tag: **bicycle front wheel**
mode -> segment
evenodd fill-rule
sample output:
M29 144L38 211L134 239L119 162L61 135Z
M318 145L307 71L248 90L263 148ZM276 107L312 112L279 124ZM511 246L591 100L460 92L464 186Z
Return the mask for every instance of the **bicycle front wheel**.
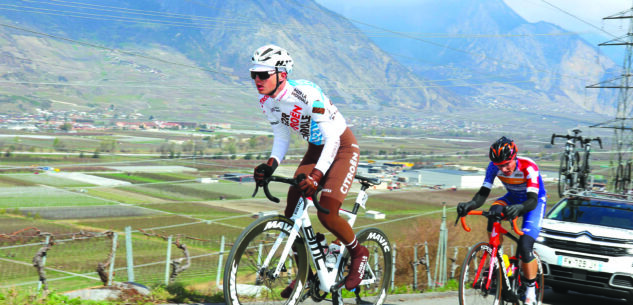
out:
M357 234L357 239L359 243L366 247L369 251L369 257L364 276L358 288L361 300L361 304L369 304L380 305L384 303L391 283L392 269L392 246L384 232L376 228L368 228L361 231ZM350 252L346 252L342 260L341 275L339 279L344 278L349 271L350 259Z
M491 258L492 246L485 242L481 242L473 247L468 253L463 263L459 280L459 291L458 296L460 305L473 305L486 304L499 305L501 302L502 282L502 273L496 260L492 270L493 274L489 276L489 267L493 260Z
M290 231L294 224L290 219L282 216L269 216L256 221L244 230L232 248L225 267L223 288L226 304L230 305L251 304L292 305L297 303L306 285L308 270L308 255L306 245L301 237L297 237L292 245L293 249L286 258L281 258L282 252L287 242ZM291 287L291 291L283 297L282 292L287 287ZM279 275L275 277L274 272L277 266L281 266Z

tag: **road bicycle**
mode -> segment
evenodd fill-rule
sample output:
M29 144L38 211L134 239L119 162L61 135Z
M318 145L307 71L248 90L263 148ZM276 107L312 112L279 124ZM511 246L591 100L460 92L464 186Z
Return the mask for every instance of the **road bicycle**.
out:
M262 217L252 223L241 233L231 250L226 263L223 286L226 305L251 304L299 304L309 297L318 302L324 300L329 293L334 305L343 305L343 293L342 288L351 263L350 255L344 246L338 251L326 251L337 248L334 244L325 249L318 240L312 227L308 208L313 205L319 212L330 213L317 202L316 194L312 197L301 197L291 218L280 215ZM385 233L376 228L367 228L357 232L357 240L370 251L369 261L365 266L365 274L359 286L352 291L357 304L382 304L385 300L391 279L392 265L391 245ZM364 209L368 198L366 190L370 187L381 183L380 179L364 177L356 175L361 187L351 212L340 208L339 213L347 218L349 224L353 227L360 207ZM291 178L272 176L265 179L262 186L267 199L278 203L279 199L271 195L267 184L272 181L286 183L296 187L303 177ZM293 288L288 298L281 297L281 293L287 286ZM316 275L312 271L312 265L316 270ZM253 195L257 193L258 185Z
M574 135L562 135L552 134L551 140L551 144L554 145L555 138L562 138L567 139L565 146L565 150L560 159L558 186L558 195L562 198L565 192L571 189L575 189L578 185L578 177L580 156L576 149L576 141L582 141L582 136L578 135L582 132L578 129L573 130Z
M591 186L590 175L591 171L590 162L591 142L596 141L599 145L602 150L602 142L600 136L595 138L583 138L580 142L582 147L584 151L582 159L582 163L580 166L578 176L578 187L584 190L591 189L592 185Z
M470 211L467 215L480 215L494 220L493 227L489 241L478 243L471 248L464 260L459 279L459 305L466 305L489 304L498 305L510 304L519 305L524 297L525 288L522 284L523 276L519 259L518 248L514 256L508 258L505 254L499 254L500 236L504 235L518 244L518 238L503 228L501 222L504 215L492 214L487 211ZM538 266L536 282L536 293L538 305L542 304L544 289L544 282L543 271L540 258L534 253ZM517 227L516 218L511 221L514 232L518 235L523 235L523 232ZM458 216L465 231L470 232L471 230L465 222L465 217Z

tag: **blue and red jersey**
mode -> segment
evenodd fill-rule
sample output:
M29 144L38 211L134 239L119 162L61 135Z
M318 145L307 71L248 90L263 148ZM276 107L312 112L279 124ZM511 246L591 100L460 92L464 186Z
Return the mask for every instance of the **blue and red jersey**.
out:
M495 178L499 178L507 190L512 202L507 202L509 205L521 203L527 199L527 193L532 192L537 194L539 199L546 196L544 184L537 165L531 159L523 157L517 157L515 161L517 164L516 168L512 174L507 176L495 165L491 161L488 166L484 180L483 187L491 189Z

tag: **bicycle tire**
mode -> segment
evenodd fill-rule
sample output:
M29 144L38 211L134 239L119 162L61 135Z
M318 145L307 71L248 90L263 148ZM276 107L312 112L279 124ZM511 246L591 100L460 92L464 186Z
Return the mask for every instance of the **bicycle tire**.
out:
M592 188L589 184L589 180L590 170L591 172L589 161L590 163L588 151L583 156L583 161L578 175L579 187L584 190L588 190Z
M492 261L491 258L492 246L486 242L481 242L472 247L463 262L459 278L459 289L458 296L460 305L476 305L483 304L502 305L502 272L499 266L498 260L496 260L493 269L494 274L492 275L490 287L486 287L488 267Z
M380 305L384 303L390 286L393 266L392 263L392 247L385 233L376 228L367 228L358 232L356 237L359 243L364 246L369 250L369 259L361 285L355 289L360 289L361 304L369 304ZM341 261L341 266L338 278L340 280L347 276L351 262L348 250ZM373 281L364 285L363 283L367 280Z
M563 154L562 153L560 160L559 170L558 183L558 194L560 198L564 198L563 197L564 192L568 189L569 185L568 184L568 172L567 168L568 160L567 155Z
M572 163L571 168L568 172L569 172L570 178L568 182L569 184L569 189L577 189L579 186L579 176L581 175L580 170L580 156L578 152L574 151L572 159Z
M278 215L261 218L250 225L243 231L236 241L229 254L224 271L224 277L223 288L226 305L256 304L289 305L297 304L300 297L305 288L309 266L307 248L303 238L296 238L293 247L294 254L290 252L279 277L273 279L268 273L273 271L276 267L294 222L284 216ZM275 253L267 270L260 270L261 263L267 256L271 246L282 232L287 235ZM279 293L295 280L294 288L289 298L283 298Z

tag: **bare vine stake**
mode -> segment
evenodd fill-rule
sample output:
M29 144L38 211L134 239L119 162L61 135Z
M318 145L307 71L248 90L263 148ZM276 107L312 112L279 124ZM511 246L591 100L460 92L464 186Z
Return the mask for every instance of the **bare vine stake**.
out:
M111 283L112 268L109 268L110 272L106 273L105 269L112 265L113 266L115 252L116 250L116 234L111 231L107 231L103 233L112 240L112 247L110 252L106 260L98 264L96 270L104 286L110 285Z
M216 286L220 287L220 279L222 271L223 256L224 250L225 239L224 235L222 235L221 240L219 256L218 263L218 269L216 279Z
M43 286L45 294L48 292L48 287L46 278L46 274L44 268L47 253L54 244L55 246L54 238L51 238L51 235L47 233L43 233L47 235L46 236L45 245L38 250L32 261L34 266L37 270L39 277L39 281L37 290L39 291Z
M180 243L178 236L174 242L174 245L178 248L182 250L185 256L184 258L175 259L171 261L171 265L172 269L169 281L170 283L174 282L177 275L189 268L191 263L189 252L185 244ZM181 266L183 260L186 260L186 264Z
M450 279L454 279L456 270L458 267L457 261L458 253L458 247L454 247L454 254L452 259L451 260L451 268Z

